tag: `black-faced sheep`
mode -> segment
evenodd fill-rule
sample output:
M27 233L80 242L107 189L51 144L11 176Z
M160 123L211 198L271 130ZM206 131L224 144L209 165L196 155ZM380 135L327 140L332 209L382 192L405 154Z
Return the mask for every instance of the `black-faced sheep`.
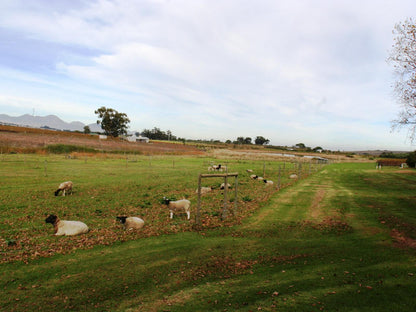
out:
M253 174L249 176L251 177L249 178L253 179L257 179L259 177L257 175Z
M144 220L143 220L140 218L136 217L118 216L116 217L119 222L124 225L126 230L135 229L141 229L144 225Z
M273 181L264 179L263 182L267 185L272 185L275 183Z
M60 236L61 235L66 235L68 236L73 235L77 235L87 233L89 230L88 226L84 223L80 221L73 221L61 220L55 215L49 215L45 220L46 223L51 223L54 227L54 231L55 231L54 235Z
M225 189L225 183L222 183L220 186L220 188L221 190ZM232 187L231 184L227 183L227 188L231 188Z
M55 196L58 196L60 191L62 191L62 196L65 196L67 192L72 194L73 182L69 181L67 181L60 184L59 187L55 192Z
M208 168L209 171L227 171L227 166L219 164L217 165L213 165L209 167Z
M174 212L181 210L185 212L186 212L188 221L190 218L190 207L191 203L189 200L185 199L178 200L176 201L172 201L169 199L165 197L163 199L165 204L168 206L170 213L170 217L172 220Z

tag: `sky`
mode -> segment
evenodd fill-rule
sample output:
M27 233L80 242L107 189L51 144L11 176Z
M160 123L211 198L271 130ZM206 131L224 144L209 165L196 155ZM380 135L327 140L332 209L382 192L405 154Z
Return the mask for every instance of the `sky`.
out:
M56 115L67 122L80 121L86 124L95 123L98 117L93 111L103 106L125 113L130 120L129 131L139 131L156 127L164 131L170 130L175 136L190 139L234 140L238 137L266 137L272 145L292 146L301 142L312 148L319 146L325 149L346 151L371 149L412 151L416 148L407 137L406 129L392 132L391 121L397 117L400 109L393 93L393 86L396 79L392 65L386 61L392 48L394 26L416 14L416 1L354 0L142 0L0 0L0 113L15 116L30 114L38 116Z

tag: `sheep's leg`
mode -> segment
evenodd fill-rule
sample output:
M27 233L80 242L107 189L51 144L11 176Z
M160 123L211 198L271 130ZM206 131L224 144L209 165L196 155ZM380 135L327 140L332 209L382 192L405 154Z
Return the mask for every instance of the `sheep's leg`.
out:
M190 217L190 211L187 211L187 218L189 221Z
M170 219L174 218L173 217L173 211L170 211Z
M62 197L63 196L65 196L66 190L64 188L63 193Z

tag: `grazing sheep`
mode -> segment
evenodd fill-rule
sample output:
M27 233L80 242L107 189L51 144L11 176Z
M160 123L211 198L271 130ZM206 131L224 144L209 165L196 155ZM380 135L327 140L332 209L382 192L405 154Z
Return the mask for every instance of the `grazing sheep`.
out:
M205 194L210 192L212 191L212 187L201 187L201 194ZM196 189L195 193L198 193L198 189Z
M53 234L57 236L64 235L70 236L71 235L77 235L87 233L89 230L88 226L84 223L79 221L73 221L61 220L55 215L49 215L45 220L46 223L51 223L54 227L55 234Z
M288 177L291 179L297 179L298 178L297 174L292 174Z
M170 211L170 216L171 220L173 217L173 213L179 210L182 210L186 212L188 221L190 218L190 207L191 203L189 200L185 199L178 200L176 201L172 201L169 199L165 197L163 199L165 204L167 205Z
M225 183L222 183L220 187L221 190L225 189ZM227 188L231 188L231 186L228 182L227 184Z
M275 183L273 181L264 179L263 182L267 185L272 185Z
M249 173L253 173L253 170L251 169L246 169L246 172Z
M253 179L257 179L259 177L257 175L253 174L249 176L251 177L249 178Z
M71 181L67 181L60 184L58 189L55 192L55 196L58 196L60 191L62 191L62 196L65 196L67 192L72 194L73 183Z
M140 218L136 217L118 216L115 218L122 224L124 224L126 230L137 229L141 229L144 225L144 220L143 220Z
M217 165L213 165L209 167L208 168L209 171L227 171L227 166L219 164Z

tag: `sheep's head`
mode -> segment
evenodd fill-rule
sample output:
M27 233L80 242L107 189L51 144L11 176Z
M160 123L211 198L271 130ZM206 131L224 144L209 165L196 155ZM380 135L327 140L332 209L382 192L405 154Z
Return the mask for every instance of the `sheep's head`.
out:
M117 216L116 218L120 223L124 224L126 222L127 216Z
M46 223L49 223L54 224L58 218L56 215L49 215L45 220Z
M163 197L162 202L167 205L169 204L171 200L166 197Z

